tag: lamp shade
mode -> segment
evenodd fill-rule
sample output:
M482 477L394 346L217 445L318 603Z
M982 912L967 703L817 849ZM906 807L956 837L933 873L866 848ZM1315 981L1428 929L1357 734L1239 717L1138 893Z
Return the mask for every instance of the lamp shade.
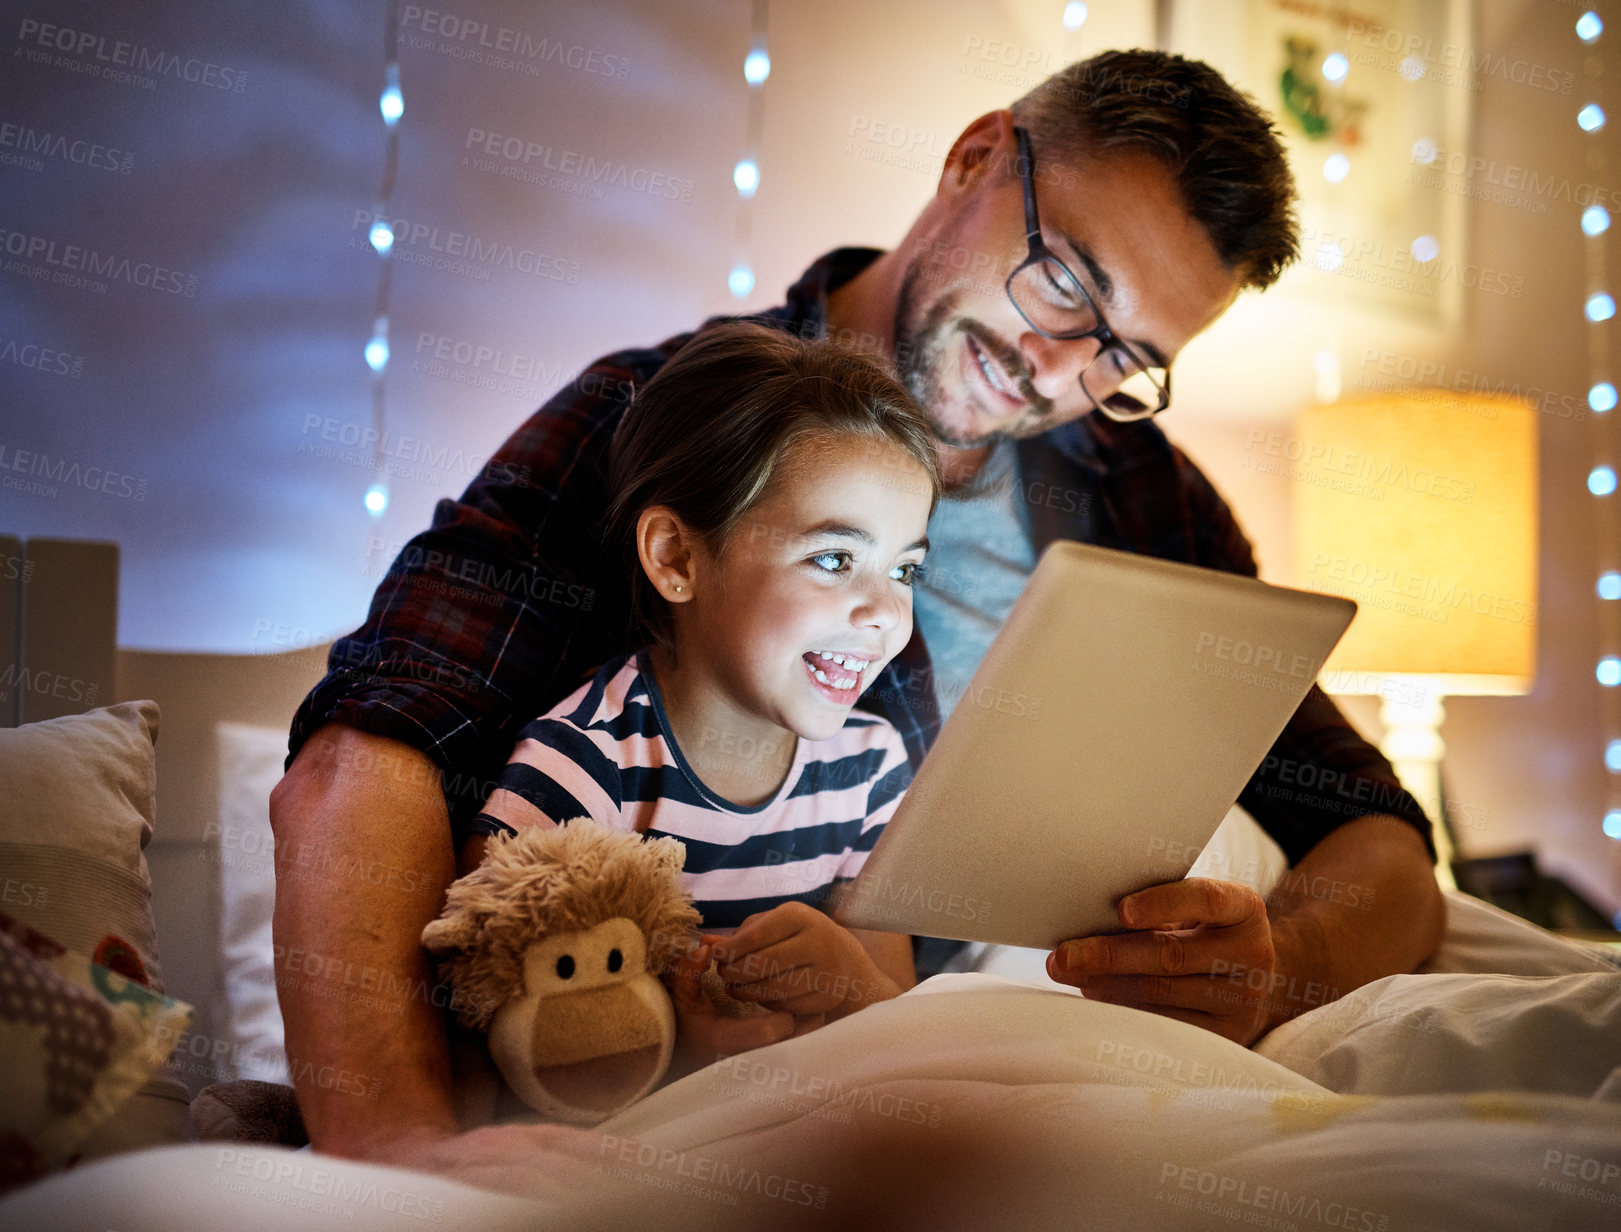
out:
M1298 434L1279 449L1295 480L1296 582L1305 588L1342 595L1358 602L1358 614L1325 669L1324 686L1339 692L1379 692L1379 686L1359 686L1358 678L1399 674L1443 678L1446 694L1526 692L1534 676L1537 609L1537 443L1535 406L1526 400L1413 389L1313 406L1300 417Z

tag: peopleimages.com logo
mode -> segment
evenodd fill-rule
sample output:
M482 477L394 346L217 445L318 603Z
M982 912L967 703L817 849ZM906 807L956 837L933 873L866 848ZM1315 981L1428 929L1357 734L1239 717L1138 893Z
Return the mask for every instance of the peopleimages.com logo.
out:
M488 23L409 4L403 10L401 25L408 47L432 46L418 35L444 40L439 49L450 53L453 58L494 68L517 70L533 75L544 66L560 67L621 81L629 79L630 62L628 57L504 26L492 26Z
M186 56L136 43L25 17L19 23L17 39L28 51L27 59L42 63L56 53L54 65L151 89L162 77L240 94L245 91L246 75L244 71L195 56Z

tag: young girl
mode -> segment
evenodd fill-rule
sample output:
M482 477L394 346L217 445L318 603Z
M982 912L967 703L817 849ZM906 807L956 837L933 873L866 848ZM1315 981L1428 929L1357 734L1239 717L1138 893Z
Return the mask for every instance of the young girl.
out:
M473 831L489 835L588 816L601 825L682 840L686 849L684 881L703 919L702 944L671 983L680 1025L677 1071L812 1028L912 986L911 939L898 934L845 930L822 911L832 887L857 873L911 777L901 737L887 721L851 707L911 636L913 584L927 551L926 526L940 491L934 440L904 389L869 359L756 325L733 323L700 333L639 392L616 432L611 451L608 537L632 572L634 615L650 644L636 653L605 664L588 684L527 727ZM732 995L775 1011L765 1017L717 1019L695 985L712 952Z

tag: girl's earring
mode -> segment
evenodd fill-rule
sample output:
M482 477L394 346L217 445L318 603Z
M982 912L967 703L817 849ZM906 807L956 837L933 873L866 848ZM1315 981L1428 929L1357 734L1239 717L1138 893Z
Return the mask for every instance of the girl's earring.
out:
M675 592L679 593L683 590L683 586L679 584L674 587Z

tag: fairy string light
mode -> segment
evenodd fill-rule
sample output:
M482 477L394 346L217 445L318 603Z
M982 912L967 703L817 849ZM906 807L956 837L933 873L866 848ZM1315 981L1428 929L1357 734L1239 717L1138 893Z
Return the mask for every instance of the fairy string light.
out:
M1605 835L1621 841L1621 544L1618 540L1617 482L1613 419L1617 396L1607 361L1616 303L1608 283L1604 239L1612 224L1608 208L1595 202L1582 209L1579 218L1585 241L1584 315L1587 321L1589 384L1587 399L1593 414L1593 464L1586 478L1587 489L1599 503L1597 544L1598 564L1595 588L1599 605L1599 654L1594 673L1602 692L1604 762L1609 774L1606 808L1601 826ZM1604 169L1603 146L1597 138L1608 122L1601 100L1585 101L1576 114L1576 123L1588 137L1587 167L1595 173ZM1588 47L1598 42L1605 30L1598 13L1587 11L1575 23L1575 35ZM1597 55L1587 58L1586 69L1591 95L1599 94L1604 65Z
M389 503L388 485L382 474L386 435L386 375L390 356L389 315L393 263L391 256L395 238L388 215L398 169L399 123L404 110L397 51L398 14L397 0L389 0L386 6L384 85L378 105L385 125L385 150L383 176L368 238L379 257L380 265L371 336L364 349L364 357L372 373L373 434L371 466L376 477L364 494L365 509L374 517L381 517Z
M759 154L763 124L763 87L770 74L771 63L767 45L767 33L769 0L754 0L750 47L743 64L744 78L748 85L748 111L743 152L733 170L733 183L739 195L736 235L736 256L728 277L729 290L738 300L746 299L755 286L756 279L750 257L752 230L752 201L760 182Z

